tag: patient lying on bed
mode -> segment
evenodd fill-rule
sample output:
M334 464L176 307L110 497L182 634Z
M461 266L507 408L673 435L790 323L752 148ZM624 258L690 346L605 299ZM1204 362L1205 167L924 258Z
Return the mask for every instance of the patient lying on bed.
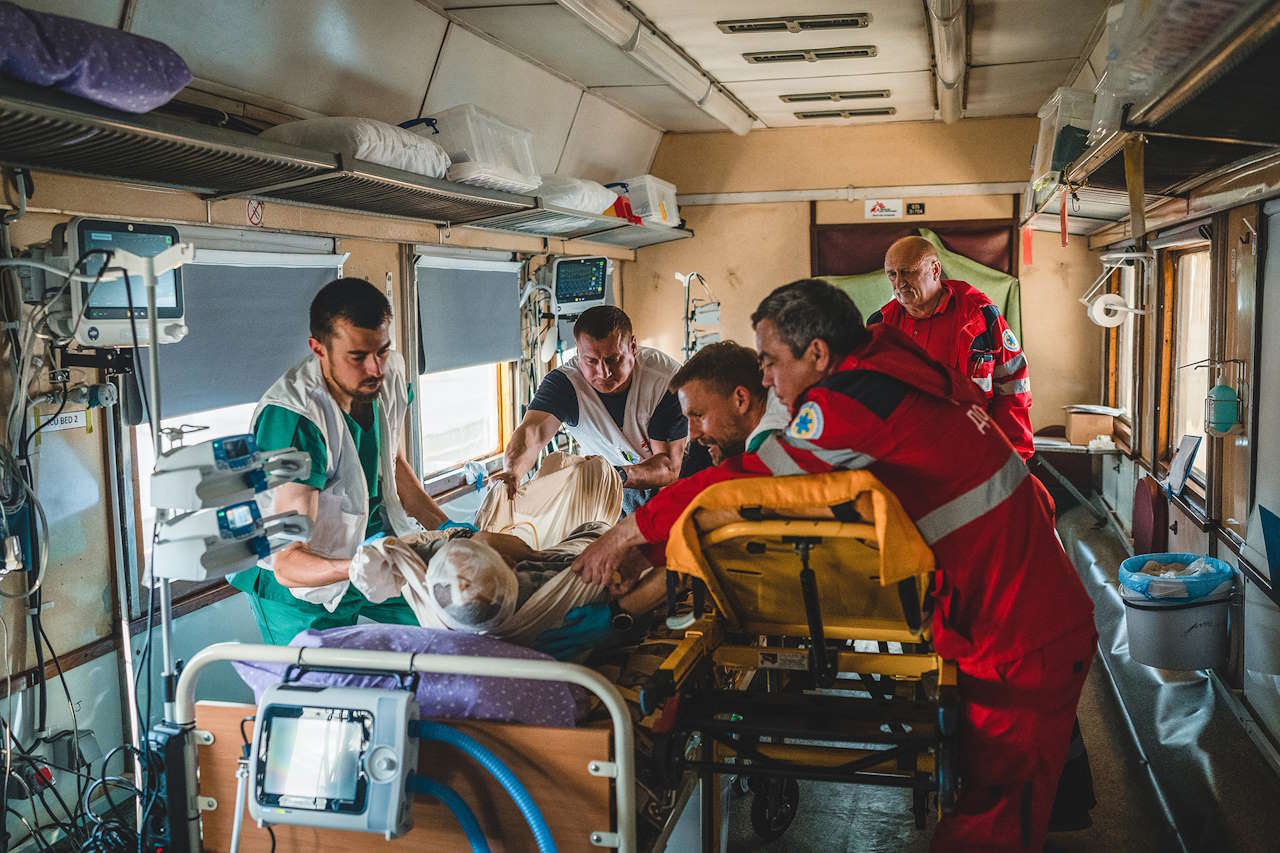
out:
M512 500L502 488L490 492L475 521L482 531L472 534L463 530L423 531L403 537L389 537L365 544L352 560L350 581L374 604L402 594L423 626L487 635L528 646L544 631L560 626L571 609L608 600L625 589L590 585L569 569L574 559L611 527L620 513L621 483L613 468L597 456L585 458L554 454L545 460L538 475ZM637 566L627 576L637 576L647 566Z
M540 633L561 624L571 609L611 598L609 589L586 583L570 569L573 559L610 527L603 522L587 522L551 548L536 551L514 536L483 531L470 537L453 532L429 531L398 538L386 538L364 545L352 561L351 582L374 604L402 594L423 626L482 634L529 646Z

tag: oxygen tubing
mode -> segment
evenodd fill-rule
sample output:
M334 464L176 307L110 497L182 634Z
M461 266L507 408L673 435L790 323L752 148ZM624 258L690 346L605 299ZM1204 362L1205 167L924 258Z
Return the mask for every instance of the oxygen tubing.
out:
M461 796L452 789L428 777L414 774L408 778L407 789L410 793L434 797L446 805L458 820L467 838L473 853L491 853L486 837L476 818Z
M455 747L471 757L495 778L510 795L532 831L540 853L556 853L557 849L551 833L541 812L519 779L490 751L473 738L454 728L433 721L419 720L410 723L410 734L424 740L435 740Z

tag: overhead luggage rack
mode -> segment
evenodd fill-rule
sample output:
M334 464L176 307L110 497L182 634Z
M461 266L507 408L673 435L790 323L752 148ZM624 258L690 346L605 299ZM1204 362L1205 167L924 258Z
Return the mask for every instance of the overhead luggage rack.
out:
M246 196L375 214L420 219L440 224L462 224L504 213L529 209L535 203L533 198L421 176L359 160L348 160L339 155L334 170L302 178L216 195L212 198Z
M621 218L603 216L546 205L541 199L535 199L537 205L531 209L498 216L470 223L474 227L497 231L520 233L534 236L564 239L583 239L603 244L633 249L694 236L690 230L649 224L635 225Z
M1079 187L1110 192L1128 201L1124 155L1125 143L1140 137L1143 141L1143 185L1148 207L1170 197L1185 197L1211 177L1272 158L1280 148L1280 132L1270 109L1271 83L1280 71L1280 5L1258 2L1244 3L1239 14L1199 51L1192 61L1145 103L1132 105L1126 112L1121 127L1102 136L1063 170L1062 181L1079 194ZM1041 217L1058 211L1060 186L1037 194L1032 208L1024 213L1023 222L1054 227ZM1097 221L1083 224L1102 228L1128 217L1127 203L1094 211Z
M242 133L204 126L158 114L130 115L53 92L0 78L0 163L82 176L122 180L201 193L230 192L247 186L301 179L337 168L334 156L270 143Z
M244 133L205 126L159 114L133 115L99 107L81 100L7 80L0 80L0 163L76 175L125 181L189 191L211 199L249 196L444 223L460 224L534 206L532 198L447 182L357 160L345 162L341 156L272 142Z

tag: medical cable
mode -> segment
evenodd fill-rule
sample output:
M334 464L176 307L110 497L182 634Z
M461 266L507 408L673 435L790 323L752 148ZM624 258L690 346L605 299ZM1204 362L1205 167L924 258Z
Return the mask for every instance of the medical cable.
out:
M411 793L435 798L448 807L460 824L474 853L490 853L487 839L474 814L459 794L451 788L426 776L414 774L407 779L407 790ZM236 850L233 845L232 853Z
M537 805L518 778L498 757L472 737L454 728L429 720L418 720L410 723L409 734L422 740L434 740L455 747L474 760L499 782L510 796L527 822L541 853L555 853L557 848L546 821Z

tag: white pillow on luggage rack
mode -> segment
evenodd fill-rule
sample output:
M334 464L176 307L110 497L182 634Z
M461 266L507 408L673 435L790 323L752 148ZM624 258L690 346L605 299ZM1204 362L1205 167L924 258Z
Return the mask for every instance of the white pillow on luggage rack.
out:
M327 152L337 152L348 158L353 158L434 178L444 178L450 165L450 158L438 144L426 137L375 119L356 117L328 117L296 121L272 127L261 134L264 139Z
M617 193L598 183L585 179L544 174L537 195L548 205L574 211L579 211L599 215L612 208L618 197Z

